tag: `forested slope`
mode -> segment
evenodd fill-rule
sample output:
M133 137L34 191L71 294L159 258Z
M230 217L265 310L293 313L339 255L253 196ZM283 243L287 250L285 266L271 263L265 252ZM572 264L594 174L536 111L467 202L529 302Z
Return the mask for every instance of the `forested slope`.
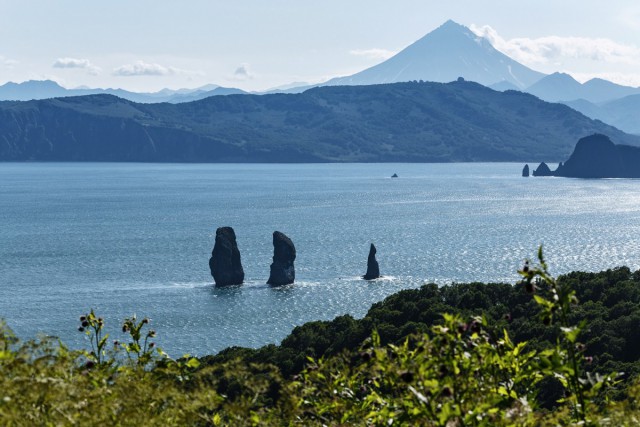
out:
M595 133L607 134L615 143L638 144L640 137L628 135L604 123L590 119L564 105L547 103L527 94L515 91L497 92L472 82L459 81L446 84L414 82L367 86L319 87L297 94L247 95L218 96L181 104L138 104L108 95L73 97L37 101L0 103L0 161L132 161L155 162L434 162L562 160L568 156L578 138Z

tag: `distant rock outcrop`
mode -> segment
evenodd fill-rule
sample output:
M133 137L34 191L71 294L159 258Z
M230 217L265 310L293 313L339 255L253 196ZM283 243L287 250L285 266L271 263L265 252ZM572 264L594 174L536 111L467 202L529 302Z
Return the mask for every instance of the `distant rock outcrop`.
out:
M576 145L574 151L566 162L560 162L557 169L552 172L544 162L533 172L533 176L554 176L580 178L640 178L640 147L625 145L616 145L604 134L594 134L580 139Z
M554 174L545 162L542 162L538 167L538 168L533 171L532 175L535 176L553 176Z
M232 227L221 227L217 229L215 243L209 263L211 273L217 286L225 286L242 284L244 280L244 272L241 263L240 253L237 245L235 232Z
M294 282L295 278L295 274L294 261L296 257L296 251L293 243L289 237L278 231L273 232L273 241L274 249L273 262L270 267L270 276L267 283L271 285L278 286L290 284Z
M525 177L529 177L530 173L529 165L527 164L525 164L525 165L522 172L522 176Z
M553 173L557 176L582 178L640 178L640 148L626 145L615 145L607 136L600 134L595 134L579 140L569 159Z
M380 277L379 265L376 259L376 255L377 251L373 243L372 243L370 247L367 264L367 272L362 278L366 280L371 280L376 279Z

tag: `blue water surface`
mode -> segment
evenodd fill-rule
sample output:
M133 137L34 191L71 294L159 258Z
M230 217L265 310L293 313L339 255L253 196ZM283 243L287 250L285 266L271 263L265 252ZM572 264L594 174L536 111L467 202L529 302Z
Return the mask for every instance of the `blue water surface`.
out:
M281 341L295 325L348 313L361 318L372 303L402 289L418 287L426 282L517 281L517 268L543 244L554 274L575 270L596 271L622 265L640 268L640 180L585 180L554 178L521 178L521 164L306 164L302 165L204 164L0 163L0 315L23 340L44 333L59 336L72 347L87 346L84 336L77 332L78 316L92 308L105 318L115 338L122 319L133 314L151 317L160 345L172 355L213 353L232 345L256 347ZM217 226L234 226L246 275L246 285L224 289L214 288L208 265ZM267 287L274 229L289 235L297 247L296 284L282 288ZM365 273L369 244L375 243L383 279L367 283L358 277Z

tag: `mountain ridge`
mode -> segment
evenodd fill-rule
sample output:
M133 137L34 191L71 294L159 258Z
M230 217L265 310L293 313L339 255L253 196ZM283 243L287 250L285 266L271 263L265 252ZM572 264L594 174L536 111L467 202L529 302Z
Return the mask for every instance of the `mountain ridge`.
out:
M30 80L20 83L8 82L0 86L0 101L23 101L47 99L51 98L103 94L111 94L131 101L143 103L153 103L168 102L172 103L193 101L211 96L248 93L236 88L227 88L211 84L192 89L182 89L172 90L166 88L156 92L134 92L116 88L88 88L84 87L68 89L51 80Z
M529 87L524 90L548 102L561 102L565 103L582 99L595 104L605 103L631 95L640 94L640 88L636 88L628 86L619 85L603 79L594 78L582 84L568 74L557 72L544 77Z
M96 95L23 102L11 101L0 102L0 161L132 161L155 162L405 162L526 161L542 157L552 160L561 160L570 154L575 140L587 134L603 133L620 143L639 145L640 138L629 135L603 123L588 118L564 105L547 103L531 95L516 91L497 92L472 82L457 81L449 83L402 83L367 86L334 86L314 88L301 94L247 95L231 95L178 104L144 104L131 102L111 95Z
M637 119L640 117L640 94L633 94L604 103L596 104L583 100L564 102L563 103L580 112L588 117L608 123L628 133L640 135L640 120Z

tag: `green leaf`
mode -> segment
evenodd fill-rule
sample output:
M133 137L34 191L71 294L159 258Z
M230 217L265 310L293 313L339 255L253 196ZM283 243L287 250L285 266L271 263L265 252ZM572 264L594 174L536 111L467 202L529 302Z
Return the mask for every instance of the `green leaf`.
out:
M569 383L566 377L556 372L554 372L554 377L560 381L562 385L566 388L569 386Z
M513 345L512 341L511 341L507 331L506 329L503 329L504 340L506 345L509 347L512 347Z
M251 421L254 425L260 425L261 423L260 417L255 413L252 413L250 417Z
M186 364L187 367L194 369L198 368L200 365L200 363L197 358L191 358Z
M566 339L571 343L575 343L581 331L579 328L574 326L575 327L562 327L561 330L563 333Z
M381 343L380 337L377 331L377 330L374 329L372 332L371 337L372 339L372 343L374 347L380 347Z
M545 298L538 295L533 295L533 297L537 304L538 304L546 308L550 309L554 306L553 302L546 299Z
M523 348L525 347L527 343L525 342L521 342L523 343L520 343L514 348L513 353L514 356L518 356Z
M104 347L105 344L109 336L107 333L99 342L98 347L100 348Z

